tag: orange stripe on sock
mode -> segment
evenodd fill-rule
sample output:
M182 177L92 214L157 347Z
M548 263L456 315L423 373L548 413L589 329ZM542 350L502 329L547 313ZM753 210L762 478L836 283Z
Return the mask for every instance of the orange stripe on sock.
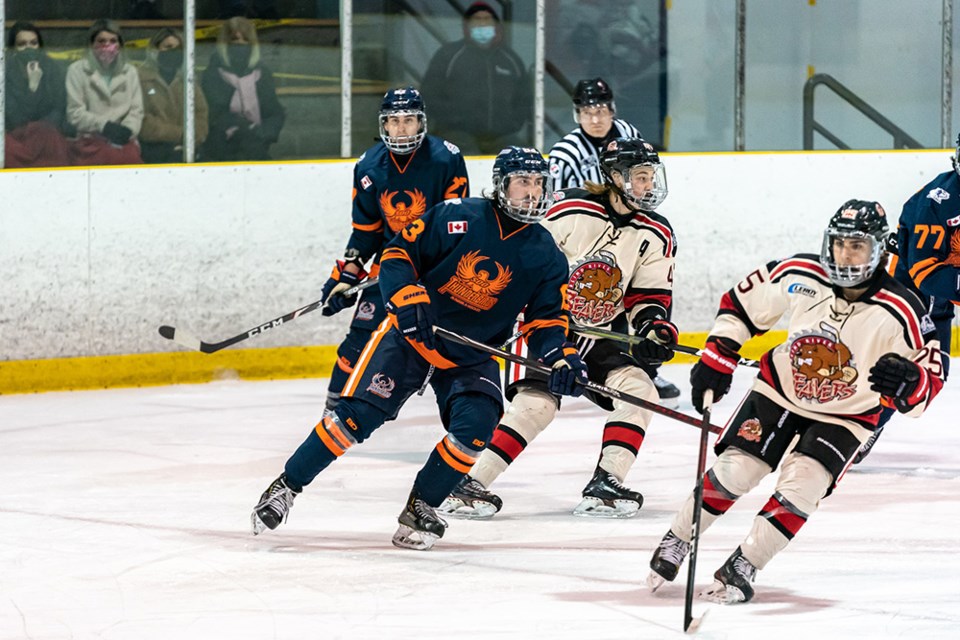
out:
M451 455L453 457L457 459L462 463L472 465L476 462L477 456L473 456L466 452L454 446L448 435L441 442L446 448Z
M332 437L344 450L348 449L352 446L352 442L347 437L331 418L327 417L324 420L325 429Z
M345 453L345 450L338 445L331 437L323 427L323 421L322 421L315 426L315 431L323 443L335 456L340 457Z
M437 444L436 449L444 461L453 469L462 473L468 473L473 465L465 465L453 457L451 455L443 441L442 441Z

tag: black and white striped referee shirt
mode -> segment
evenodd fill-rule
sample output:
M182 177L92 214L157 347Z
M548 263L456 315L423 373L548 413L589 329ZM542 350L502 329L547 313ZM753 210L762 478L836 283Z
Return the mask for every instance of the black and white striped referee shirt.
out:
M600 148L594 145L583 131L580 126L554 144L549 153L550 172L554 182L553 186L555 190L570 188L581 188L586 180L602 185L603 180L599 165L599 156ZM622 137L642 137L639 131L632 125L621 119L614 119L612 133L617 132L607 138Z

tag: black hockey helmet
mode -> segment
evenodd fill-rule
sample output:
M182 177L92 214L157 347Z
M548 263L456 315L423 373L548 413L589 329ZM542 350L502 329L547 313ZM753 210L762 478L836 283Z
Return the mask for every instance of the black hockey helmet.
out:
M620 195L625 198L627 202L647 210L653 210L663 202L668 194L665 170L657 152L651 144L641 138L617 138L607 143L600 156L600 166L609 185ZM633 187L630 177L632 168L640 166L652 168L654 172L651 188L639 195L633 194ZM620 174L623 186L618 187L614 180L614 173Z
M890 232L884 209L878 202L852 199L844 203L832 217L824 233L820 261L833 283L842 287L853 287L863 284L874 275L888 249L888 239ZM839 245L841 240L860 240L865 242L869 251L869 256L861 264L838 264L834 249Z
M960 135L959 133L955 144L956 148L951 160L954 169L960 176Z
M535 223L543 219L552 201L552 183L548 163L537 149L513 146L502 149L494 160L492 178L496 201L505 213L516 220L526 223ZM515 201L508 198L509 183L512 178L520 175L529 176L543 176L543 190L538 202L526 201Z
M418 148L426 135L427 125L424 102L420 91L411 86L388 90L383 97L379 113L379 130L381 139L390 151L400 154L410 154ZM391 136L387 134L384 126L389 116L412 115L417 117L420 125L417 133L413 136Z
M576 85L573 97L573 103L576 109L586 106L605 104L610 104L613 110L614 95L612 90L607 82L598 76L597 78L587 79L580 80Z

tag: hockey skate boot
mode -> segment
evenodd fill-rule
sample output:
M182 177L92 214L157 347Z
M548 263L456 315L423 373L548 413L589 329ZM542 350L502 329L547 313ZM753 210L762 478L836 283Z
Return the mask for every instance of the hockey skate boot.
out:
M416 490L412 490L405 506L398 519L399 526L391 542L398 547L419 550L429 550L444 534L447 523L436 515L435 509L422 500L416 492Z
M610 473L597 466L593 476L582 492L583 499L572 513L578 516L612 518L626 518L635 516L643 503L643 496L638 492L632 491L623 485Z
M255 506L251 516L251 526L253 534L257 535L267 529L276 529L281 522L285 521L296 496L300 493L301 489L290 486L286 478L285 474L281 474L262 494L259 503Z
M722 604L731 604L750 601L754 595L754 590L750 583L755 579L757 568L744 557L739 546L718 571L714 573L715 582L699 595L703 599Z
M502 507L502 501L500 497L486 490L479 482L466 474L437 510L440 513L451 518L479 520L492 518Z
M650 572L646 581L648 587L651 591L655 591L667 581L673 581L677 577L680 567L691 549L691 544L680 539L670 530L663 538L654 553L650 561Z
M661 376L658 375L653 378L653 382L658 393L660 405L666 408L675 409L679 407L679 400L681 393L678 387Z

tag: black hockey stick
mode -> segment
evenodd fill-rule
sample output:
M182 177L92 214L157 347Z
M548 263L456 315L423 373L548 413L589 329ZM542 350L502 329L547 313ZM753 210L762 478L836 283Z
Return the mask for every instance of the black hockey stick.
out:
M249 330L220 342L212 343L204 342L190 332L167 325L159 326L159 332L161 336L186 348L210 354L243 341L286 323L322 307L322 302L318 300L279 317L261 324ZM347 296L353 295L377 283L378 278L370 278L344 291L342 295Z
M683 413L662 407L660 405L591 381L580 383L589 391L614 399L622 401L677 420L702 429L702 420ZM530 369L547 375L551 374L551 368L538 361L511 353L458 334L440 327L434 327L435 334L443 338L490 354L495 356L524 366ZM708 429L714 433L720 433L722 428L708 424Z
M713 391L708 389L704 392L703 401L703 414L702 418L696 481L694 493L693 529L688 567L687 585L685 593L684 632L690 630L693 621L692 610L692 604L694 593L696 566L701 524L701 514L703 502L704 477L706 462L709 424L713 399ZM698 619L693 631L700 624Z
M572 327L573 332L582 335L612 340L632 345L638 344L646 339L637 336L630 335L597 328L589 327L578 325ZM671 347L672 350L689 355L700 356L703 351L693 347L679 344ZM738 361L739 365L756 368L760 366L758 361L746 359L741 357Z

